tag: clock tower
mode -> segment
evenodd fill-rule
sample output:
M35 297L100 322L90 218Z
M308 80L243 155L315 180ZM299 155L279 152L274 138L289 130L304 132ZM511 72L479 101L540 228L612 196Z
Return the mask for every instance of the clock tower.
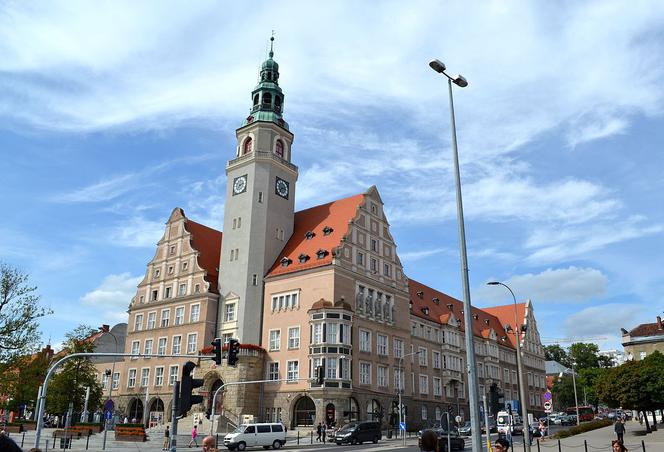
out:
M252 107L241 127L236 130L237 146L235 158L229 161L226 166L227 182L222 245L219 269L219 282L220 302L218 311L217 336L226 339L232 337L237 338L243 343L259 344L261 336L261 317L264 289L263 278L275 261L293 232L295 185L298 175L298 169L291 161L291 148L294 137L283 118L284 95L279 85L279 67L274 57L272 36L269 57L261 66L259 83L252 92Z

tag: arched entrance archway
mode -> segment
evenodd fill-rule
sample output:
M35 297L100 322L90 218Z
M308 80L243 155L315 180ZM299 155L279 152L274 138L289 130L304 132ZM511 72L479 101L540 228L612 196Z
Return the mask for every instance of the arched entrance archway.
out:
M372 399L368 401L366 406L367 420L379 421L382 420L384 414L381 405L376 399Z
M293 416L293 427L306 426L313 426L316 419L316 410L314 402L309 396L303 396L296 401L294 405Z
M149 406L149 410L148 427L152 427L163 424L165 420L164 402L159 397L155 397L152 401Z
M142 400L138 398L133 398L130 402L128 406L128 411L127 416L131 422L135 420L138 423L142 423L143 419L143 415L144 409Z
M212 407L212 400L216 391L223 385L223 381L220 379L216 379L210 388L207 403L207 411L210 412ZM221 391L217 397L215 407L215 414L221 414L223 406L223 391Z
M336 409L334 404L329 402L326 406L325 411L325 424L328 426L332 426L336 424Z
M351 422L356 422L360 420L360 410L359 405L357 401L354 397L349 397L349 403L348 420Z

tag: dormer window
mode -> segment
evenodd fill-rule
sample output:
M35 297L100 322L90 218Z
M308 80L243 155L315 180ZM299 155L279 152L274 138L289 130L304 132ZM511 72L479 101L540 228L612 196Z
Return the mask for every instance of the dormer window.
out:
M423 299L423 293L422 291L418 291L417 293L416 291L416 295L419 297L417 298Z
M474 314L473 317L476 321L477 320L479 319L479 315L478 314Z
M332 231L333 233L333 228L329 227L330 226L325 226L322 231L323 231L324 235L327 236L331 234Z
M486 325L489 325L490 323L489 319L485 319L484 322Z
M421 310L425 315L429 315L429 308L427 307L422 308Z
M328 251L323 249L319 249L316 253L317 257L317 259L321 259L325 258L325 257L328 253Z
M306 241L307 240L311 240L315 235L315 233L311 231L307 231L305 234Z
M299 258L299 263L305 263L309 258L310 257L306 254L303 253L299 255L298 260ZM283 259L282 262L283 264Z
M280 263L282 267L286 267L290 265L292 262L292 260L286 257L283 257L280 262Z
M447 304L447 306L449 310L453 310L453 304L449 303L451 304Z
M434 297L432 300L434 304L439 305L440 303L440 299L438 297Z

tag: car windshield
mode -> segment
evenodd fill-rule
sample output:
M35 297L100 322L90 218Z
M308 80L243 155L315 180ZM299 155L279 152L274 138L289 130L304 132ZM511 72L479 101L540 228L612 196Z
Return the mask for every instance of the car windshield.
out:
M232 433L243 433L246 427L245 425L241 425L237 427Z
M356 428L357 424L347 424L340 429L339 432L345 432L354 430Z

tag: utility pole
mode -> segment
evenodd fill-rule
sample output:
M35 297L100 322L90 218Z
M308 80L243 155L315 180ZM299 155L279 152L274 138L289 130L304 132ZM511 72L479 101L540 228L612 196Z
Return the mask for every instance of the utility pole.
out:
M170 439L171 437L170 450L172 452L177 452L177 417L179 402L179 390L180 382L176 380L174 383L171 422L171 426Z
M86 387L86 393L83 412L81 416L81 422L88 422L88 406L90 394L90 387Z

